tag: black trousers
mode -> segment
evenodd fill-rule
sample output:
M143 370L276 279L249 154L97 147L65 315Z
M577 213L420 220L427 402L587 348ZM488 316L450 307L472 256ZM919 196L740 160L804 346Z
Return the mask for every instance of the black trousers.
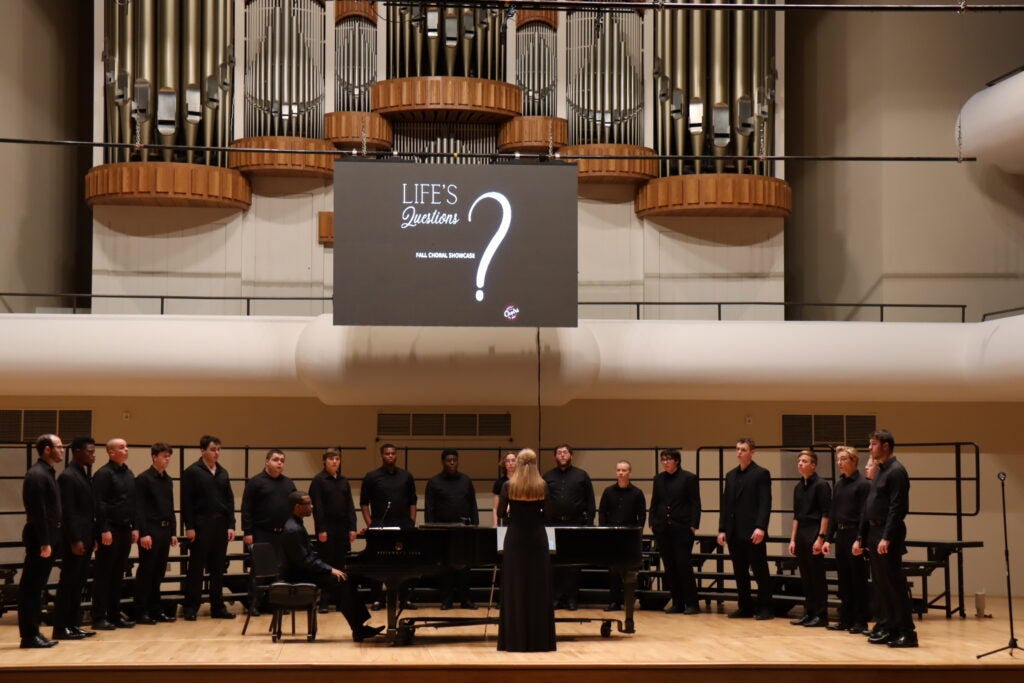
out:
M162 611L162 606L160 596L162 583L166 573L171 540L174 528L170 525L155 529L151 532L152 546L150 550L146 550L139 546L139 564L135 580L135 606L138 614L156 615Z
M204 574L209 574L209 598L212 611L224 610L223 587L226 565L228 524L225 518L219 517L205 520L197 525L195 537L190 546L183 607L186 611L197 612L201 599Z
M800 574L804 584L805 597L804 602L805 614L813 617L817 617L827 621L828 617L827 604L827 587L824 554L813 554L813 548L820 527L819 523L798 525L796 540L796 557Z
M353 631L369 620L370 616L365 604L358 597L355 583L351 578L346 581L338 581L332 574L317 580L318 584L324 592L321 601L329 600L337 605L338 611L342 613L350 627Z
M850 625L868 623L872 614L868 581L869 567L867 559L864 555L856 556L852 555L852 546L858 535L857 528L837 530L834 544L838 581L838 590L841 603L839 613L840 623Z
M692 560L692 549L694 541L694 534L689 528L672 525L668 525L655 534L658 549L664 565L666 581L675 607L697 606L698 601L696 584Z
M347 560L347 555L350 550L349 533L347 529L339 529L337 530L328 530L328 540L324 542L316 541L315 545L318 556L334 568L343 568ZM328 593L322 599L322 603L326 604L333 603L342 608L334 594Z
M442 600L442 602L467 601L471 600L470 589L470 568L460 568L458 569L449 569L443 572L438 578L439 588Z
M40 634L41 617L43 604L43 593L55 560L57 548L51 547L51 555L47 558L40 557L40 546L34 530L26 524L22 534L26 555L18 589L18 619L20 638L25 639L32 638Z
M739 597L739 609L748 612L770 611L772 598L771 581L768 565L766 543L755 544L748 538L729 536L727 540ZM751 570L758 585L758 591L756 601L752 598L750 574Z
M132 532L130 528L111 528L112 542L109 546L100 544L96 552L93 588L93 602L92 615L94 620L106 619L111 620L120 618L120 604L125 576L128 566Z
M903 546L902 542L890 543L889 550L884 556L876 551L882 534L882 526L871 527L867 540L869 545L872 579L873 586L877 592L879 616L878 625L886 630L907 633L914 631L911 600L908 590L907 580L902 564Z
M72 554L70 543L64 542L61 559L61 572L55 600L54 621L53 625L55 631L71 627L80 627L82 622L82 612L81 605L83 592L88 576L88 571L93 549L93 541L89 540L84 543L85 547L82 555Z

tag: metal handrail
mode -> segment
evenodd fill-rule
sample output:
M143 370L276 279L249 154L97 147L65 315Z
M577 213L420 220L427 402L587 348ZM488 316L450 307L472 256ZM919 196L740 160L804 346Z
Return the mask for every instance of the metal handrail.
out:
M1001 317L1009 317L1013 315L1018 315L1024 313L1024 306L1020 306L1018 307L1012 308L988 312L984 313L981 318L981 321L985 321Z
M641 320L643 307L694 306L715 307L717 320L723 321L723 310L728 306L783 307L787 312L791 309L818 308L877 309L879 322L884 322L886 311L893 309L935 309L959 311L961 323L966 322L966 304L938 304L815 302L785 301L631 301L578 301L577 306L626 306L635 308L635 320ZM0 298L54 298L71 299L72 314L78 314L80 309L84 309L83 300L100 299L158 301L160 316L165 314L168 301L204 301L245 302L245 316L251 316L253 302L282 301L318 303L333 301L333 297L269 296L226 296L192 295L43 293L0 292ZM1017 310L1024 311L1024 307L1010 310L990 313L985 316Z

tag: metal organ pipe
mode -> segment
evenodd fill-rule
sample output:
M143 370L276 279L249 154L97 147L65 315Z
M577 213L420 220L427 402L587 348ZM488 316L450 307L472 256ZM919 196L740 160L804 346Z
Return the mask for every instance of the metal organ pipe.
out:
M183 28L182 79L179 91L184 93L182 117L184 123L186 144L190 146L197 145L199 126L202 120L201 71L202 62L201 57L202 33L200 0L185 0ZM188 149L186 159L189 164L194 161L194 152Z
M643 85L642 66L642 20L636 12L625 10L581 10L570 12L567 17L567 92L571 144L617 143L640 145L643 137L642 122Z
M132 115L142 145L148 146L152 142L153 120L155 113L157 69L156 0L138 0L136 10L136 17L138 38L133 71L135 78L132 91ZM149 161L149 149L145 147L140 151L141 161ZM167 152L165 160L169 157Z
M245 108L246 136L272 136L277 135L322 138L323 100L325 95L324 38L325 7L322 0L251 0L246 7ZM344 29L338 28L335 61L335 77L340 85L346 82L346 64L352 62L356 41L349 40ZM230 77L233 60L227 55L219 61L222 86ZM352 96L352 87L337 87L335 99L339 102ZM226 47L232 38L228 23L220 33ZM230 110L225 106L218 118L226 116Z
M230 133L230 120L219 125L212 114L222 99L231 101L231 81L217 80L219 64L233 62L231 44L225 40L234 7L233 0L104 0L104 31L103 42L105 130L108 142L140 145L109 151L105 156L106 162L162 160L196 162L194 149L180 154L165 148L157 154L148 147L153 144L195 147L201 143L209 146L226 143Z
M732 12L674 8L655 11L654 51L655 105L654 115L656 152L666 155L704 155L708 146L717 158L714 163L714 172L772 174L772 165L767 162L728 161L724 156L771 155L774 111L774 14L752 9ZM708 165L666 161L660 165L662 175L704 172ZM751 0L715 0L715 4L751 4Z
M734 22L732 59L733 75L732 81L733 95L734 129L737 154L743 156L748 155L750 138L753 131L753 111L751 95L753 84L753 77L751 57L751 13L747 11L737 11L734 16ZM746 170L746 160L737 160L737 173L743 174ZM735 0L737 4L749 4L749 0Z
M729 99L729 40L728 27L729 17L723 12L712 12L712 72L710 97L712 116L713 148L716 157L725 156L731 137L730 133L731 121ZM724 169L724 160L718 158L715 162L715 173L722 173ZM725 4L726 0L714 0L714 4Z
M377 30L373 23L361 16L348 16L336 24L335 111L369 111L370 107L369 95L371 86L376 80ZM393 24L389 21L387 27L389 37L393 39L396 34Z

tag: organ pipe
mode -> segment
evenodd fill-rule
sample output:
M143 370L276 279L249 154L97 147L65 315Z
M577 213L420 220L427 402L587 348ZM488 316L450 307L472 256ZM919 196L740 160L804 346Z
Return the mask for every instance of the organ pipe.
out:
M582 10L570 12L566 18L568 81L566 85L570 144L613 143L643 145L643 101L642 18L634 11Z
M684 156L711 155L717 157L712 164L666 160L660 166L662 176L704 172L773 174L772 163L726 160L728 156L771 155L773 150L775 65L774 54L774 15L768 12L673 9L655 10L653 86L655 106L653 111L655 149L659 154ZM715 0L715 4L750 4L750 0Z
M321 138L323 134L325 68L324 64L325 8L323 0L249 0L246 6L245 87L245 137L290 136ZM345 42L337 46L342 50L350 48Z
M229 36L223 28L233 25L229 20L235 6L230 0L103 0L104 30L103 43L105 134L108 142L140 146L120 148L107 153L106 162L151 160L157 155L148 148L149 144L195 146L201 137L205 145L224 144L230 137L230 117L216 115L218 100L231 98L230 81L226 82L229 92L221 92L225 83L218 83L216 96L203 91L201 78L204 73L226 72L225 65L234 61ZM159 158L166 161L196 161L195 152L181 153L170 150L159 150Z
M432 3L410 7L387 6L387 35L389 42L387 49L387 78L434 76L472 77L504 81L505 75L507 13L503 10L465 7L455 3Z

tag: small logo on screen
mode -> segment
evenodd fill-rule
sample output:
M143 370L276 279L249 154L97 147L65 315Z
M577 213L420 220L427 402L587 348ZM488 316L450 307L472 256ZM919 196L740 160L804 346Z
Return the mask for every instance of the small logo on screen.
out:
M520 309L513 304L509 304L504 310L503 314L505 319L511 322L517 320L520 314Z

